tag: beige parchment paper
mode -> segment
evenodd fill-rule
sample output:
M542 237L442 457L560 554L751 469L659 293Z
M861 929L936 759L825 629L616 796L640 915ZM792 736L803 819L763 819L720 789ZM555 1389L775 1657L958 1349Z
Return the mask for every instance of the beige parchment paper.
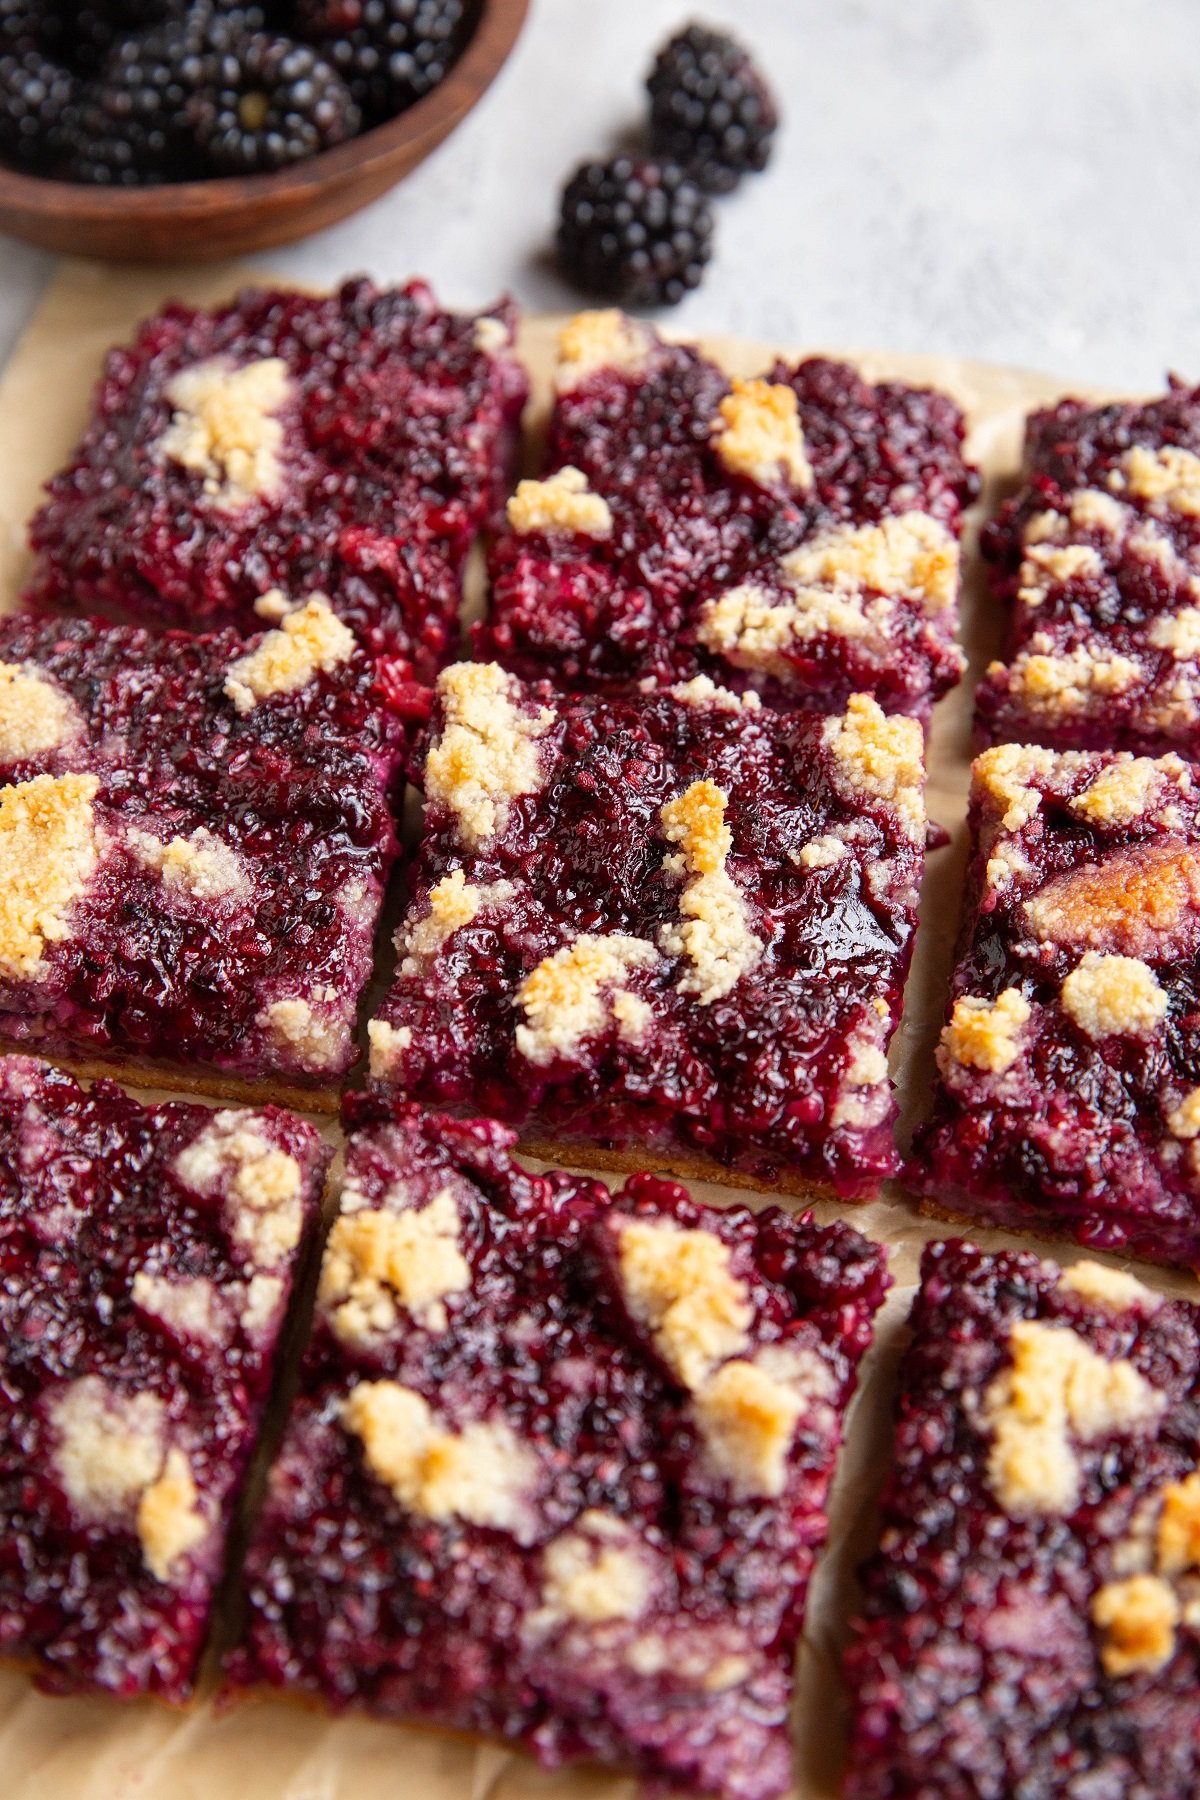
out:
M283 1700L257 1700L220 1715L213 1709L211 1673L194 1705L178 1713L156 1704L43 1698L17 1671L0 1671L0 1795L5 1800L383 1800L634 1800L635 1782L593 1768L542 1772L522 1754L438 1732L350 1716L338 1718ZM951 835L950 845L930 855L913 969L891 1059L906 1135L926 1101L961 910L971 695L982 666L998 649L999 629L984 595L975 549L978 525L1018 476L1024 412L1059 396L1064 384L1048 376L957 359L844 351L872 379L893 378L944 387L963 405L970 424L969 449L986 479L967 537L964 633L971 666L965 683L936 708L930 747L929 812ZM876 1496L888 1462L893 1379L923 1243L945 1233L893 1185L877 1203L863 1206L816 1205L818 1220L844 1216L888 1248L895 1284L864 1367L831 1500L829 1543L813 1584L798 1669L795 1800L833 1800L838 1788L846 1710L836 1669L854 1596L853 1569L871 1545ZM206 305L228 296L244 278L223 269L140 272L66 263L34 316L0 384L0 609L13 605L25 570L24 527L44 480L61 463L78 437L104 351L171 296ZM521 348L536 382L529 427L535 431L548 403L556 320L532 319L523 327ZM733 374L756 374L770 364L778 347L714 338L705 345ZM768 1204L763 1197L696 1183L697 1196L718 1203ZM1191 1278L1142 1269L1138 1273L1165 1292L1197 1295ZM975 1239L991 1248L1022 1242L1010 1234L977 1231ZM1059 1260L1075 1261L1075 1252L1060 1245Z

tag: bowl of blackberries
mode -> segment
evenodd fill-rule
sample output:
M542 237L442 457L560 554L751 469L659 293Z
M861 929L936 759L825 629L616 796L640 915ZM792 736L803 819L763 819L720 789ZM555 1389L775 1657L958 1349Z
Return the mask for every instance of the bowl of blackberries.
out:
M293 240L347 215L377 197L423 159L473 107L505 61L524 20L526 0L0 0L0 230L54 250L146 262L227 256Z

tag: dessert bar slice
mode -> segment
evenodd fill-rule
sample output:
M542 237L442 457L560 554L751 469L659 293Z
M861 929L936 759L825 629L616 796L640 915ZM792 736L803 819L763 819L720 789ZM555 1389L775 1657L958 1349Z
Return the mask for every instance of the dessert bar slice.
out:
M511 353L514 311L506 305L478 318L445 312L424 283L383 292L358 279L331 295L249 290L215 312L174 305L143 324L133 344L109 354L87 431L30 528L38 561L29 598L45 606L111 614L140 624L255 629L254 602L277 587L296 599L321 591L366 643L427 680L454 649L465 552L501 502L527 392L526 375Z
M883 1252L842 1223L821 1230L807 1217L701 1207L679 1185L638 1174L616 1195L589 1178L525 1172L509 1159L514 1134L492 1121L450 1122L403 1104L376 1112L353 1106L342 1209L325 1249L312 1342L244 1572L248 1622L227 1670L235 1687L278 1686L524 1743L547 1765L582 1757L636 1767L651 1788L763 1800L787 1789L793 1659L843 1417L887 1282Z
M975 474L963 460L963 417L947 396L894 383L870 384L848 365L822 360L776 366L765 380L731 381L694 347L666 344L647 327L612 311L580 315L563 331L544 479L521 483L508 508L509 531L494 547L491 619L476 630L476 648L529 679L545 674L566 687L625 688L649 676L667 684L703 673L727 686L760 691L774 704L834 711L855 691L870 691L888 711L927 713L934 699L958 680L964 663L955 642L961 508L975 490Z
M27 1057L0 1057L0 1614L0 1656L32 1662L45 1689L59 1693L88 1689L182 1701L191 1689L222 1570L231 1519L272 1380L276 1350L299 1260L315 1224L328 1154L312 1125L274 1108L217 1112L193 1105L142 1106L106 1080L85 1091L70 1076Z
M1084 1244L1185 1265L1200 1265L1200 1015L1196 1000L1200 958L1200 794L1193 769L1172 753L1160 759L1000 745L976 759L971 809L975 845L974 898L968 941L954 981L954 1000L938 1054L941 1075L933 1115L916 1145L922 1183L940 1211L1073 1238Z
M428 1103L498 1116L557 1146L586 1144L611 1167L639 1167L650 1153L674 1171L866 1194L897 1167L886 1059L914 931L925 840L921 727L912 719L886 718L872 698L857 695L839 716L776 715L699 677L669 692L565 698L545 684L526 686L494 664L457 664L442 674L424 773L425 827L394 983L369 1031L374 1083Z
M322 597L312 597L260 637L161 635L89 621L18 617L0 623L0 1038L95 1063L151 1059L194 1085L244 1093L246 1082L306 1094L311 1104L351 1063L358 996L371 970L374 929L396 841L388 801L409 740L399 696L385 701L369 658Z
M1106 748L1151 751L1200 749L1200 390L1173 383L1166 396L1147 404L1119 403L1096 408L1072 399L1033 415L1027 426L1027 483L983 535L996 595L1011 610L1007 661L991 665L978 697L979 725L993 740L1018 739L1064 748Z
M1200 1667L1200 1311L1185 1301L1167 1301L1125 1273L1084 1261L1065 1271L1028 1253L984 1254L967 1243L929 1245L900 1382L899 1420L883 1508L883 1543L864 1571L865 1603L846 1665L855 1708L845 1800L1026 1800L1176 1800L1200 1791L1196 1698Z

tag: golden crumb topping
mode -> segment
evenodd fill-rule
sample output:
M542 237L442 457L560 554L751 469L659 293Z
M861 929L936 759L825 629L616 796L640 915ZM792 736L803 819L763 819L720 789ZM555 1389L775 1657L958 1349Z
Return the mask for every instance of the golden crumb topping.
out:
M213 1114L211 1121L177 1156L172 1169L184 1186L204 1195L226 1188L234 1240L248 1251L256 1263L269 1266L287 1258L299 1242L303 1226L302 1169L294 1157L272 1145L261 1133L254 1113L242 1110L226 1110Z
M721 401L712 437L718 457L727 469L765 486L783 480L795 488L807 489L812 483L812 472L806 455L796 394L789 386L760 380L733 380L730 393Z
M1031 746L999 745L984 751L972 764L972 780L975 793L993 803L990 810L997 813L1003 807L999 822L1005 831L1018 832L1036 815L1041 803L1042 793L1033 785L1036 778L1046 779L1054 776L1061 759L1052 751Z
M0 764L10 764L45 754L78 737L83 729L81 718L73 702L52 680L33 665L18 665L0 662Z
M161 455L202 476L206 495L223 510L236 510L255 498L269 496L277 490L282 476L283 427L277 415L289 399L290 386L286 364L278 358L261 359L238 370L220 357L181 371L169 383L165 395L175 410L171 423L158 441Z
M501 908L512 899L516 891L513 883L504 880L478 885L468 883L462 870L457 868L441 878L429 891L430 910L424 917L406 924L397 941L402 954L400 973L405 976L420 974L454 934L472 922L481 912Z
M1153 1387L1128 1359L1107 1361L1069 1327L1019 1319L1010 1330L1011 1364L994 1378L983 1399L982 1416L993 1437L988 1463L988 1482L1006 1513L1015 1518L1072 1513L1078 1500L1080 1467L1072 1436L1085 1444L1157 1422L1167 1401L1165 1395Z
M1149 632L1149 641L1154 647L1169 650L1176 661L1195 661L1200 659L1200 607L1188 606L1171 613L1160 615L1153 620Z
M167 1278L139 1270L133 1276L130 1291L133 1302L141 1310L187 1336L216 1341L225 1335L225 1321L221 1313L219 1293L212 1280L204 1277Z
M58 1439L53 1462L63 1489L75 1512L85 1519L114 1520L127 1513L137 1497L156 1477L162 1465L165 1410L162 1400L148 1391L130 1395L111 1387L98 1375L86 1375L60 1390L47 1410Z
M360 1346L396 1329L399 1304L420 1325L438 1332L447 1327L446 1298L470 1287L472 1271L460 1248L461 1219L451 1190L443 1188L424 1208L401 1211L366 1210L342 1214L331 1229L323 1260L317 1299L338 1337Z
M507 504L507 520L516 534L570 532L594 538L608 537L613 527L612 512L606 499L590 490L585 473L571 466L565 466L544 480L522 479Z
M1122 755L1103 769L1089 785L1070 802L1071 810L1098 825L1123 825L1143 816L1162 783L1163 770L1160 764L1149 758Z
M1026 550L1020 569L1018 599L1025 606L1034 610L1041 605L1054 585L1081 578L1091 578L1103 573L1103 564L1097 552L1089 546L1069 545L1031 544L1026 537Z
M401 1384L385 1380L357 1383L342 1406L342 1420L347 1430L360 1439L367 1467L391 1492L404 1509L441 1524L455 1517L511 1533L520 1540L528 1536L527 1503L538 1477L537 1460L531 1448L519 1441L504 1420L469 1423L458 1433L440 1423L421 1394Z
M662 948L670 955L685 957L690 966L677 984L681 992L695 994L702 1006L722 997L760 960L765 945L750 929L744 900L726 866L732 847L732 834L724 819L729 796L710 779L698 780L661 809L661 822L666 840L679 846L679 851L663 860L666 873L686 877L679 897L680 923L665 926L659 935Z
M621 1000L631 998L623 983L630 970L652 967L660 958L654 945L636 936L583 934L539 963L517 988L516 1003L524 1015L524 1022L516 1027L516 1047L531 1062L542 1064L573 1055L585 1038L601 1033Z
M1200 907L1200 847L1167 841L1111 850L1100 862L1086 862L1051 879L1024 905L1025 918L1037 939L1066 947L1104 950L1122 955L1166 954L1178 940L1180 929Z
M710 1463L739 1496L779 1496L786 1485L787 1459L798 1421L814 1404L828 1400L833 1388L827 1365L810 1349L769 1346L752 1361L739 1358L724 1363L700 1388L692 1405Z
M1162 1302L1161 1297L1131 1274L1085 1259L1063 1271L1058 1282L1059 1289L1073 1293L1111 1312L1138 1311L1146 1315L1156 1311Z
M1167 1119L1168 1128L1173 1136L1181 1140L1188 1141L1200 1136L1200 1087L1195 1087L1189 1091L1169 1113Z
M1200 517L1200 457L1178 446L1167 446L1155 449L1135 445L1124 456L1120 470L1110 475L1110 484L1116 492L1151 503L1156 509L1170 511L1184 517Z
M803 544L783 558L781 565L798 594L828 592L861 596L867 592L913 600L931 617L953 605L958 591L959 547L951 533L932 516L916 509L897 516L890 516L873 525L835 528Z
M474 346L481 353L491 356L500 354L508 348L510 343L510 335L508 327L499 319L491 316L481 316L475 320L472 333Z
M137 1511L136 1527L146 1564L158 1581L169 1582L174 1565L207 1537L209 1527L199 1507L199 1499L188 1457L177 1446L168 1451L160 1476L142 1492Z
M374 1079L388 1079L396 1070L404 1054L412 1045L412 1031L410 1026L394 1027L383 1020L370 1020L367 1026L369 1054L369 1072Z
M575 1528L550 1541L543 1554L542 1608L532 1621L536 1630L563 1620L586 1624L598 1624L639 1618L649 1602L651 1584L648 1563L626 1524L613 1515L594 1509L582 1513Z
M276 1045L297 1056L305 1069L317 1073L338 1069L350 1051L350 1026L343 1017L317 1011L308 1000L297 997L274 1001L257 1018Z
M645 367L653 351L653 338L648 330L616 308L580 312L560 332L555 383L558 393L570 392L599 369L613 369L633 373Z
M715 683L709 676L701 674L693 677L687 682L674 685L668 691L679 703L699 707L710 706L717 711L731 713L742 711L757 711L761 709L761 697L753 690L739 694Z
M133 827L126 832L126 843L139 863L159 874L168 892L202 900L244 896L251 887L251 875L238 853L202 825L186 837L177 836L166 842L152 834Z
M455 815L460 839L470 848L478 848L503 829L511 800L538 790L544 777L537 742L553 725L556 716L549 707L532 714L520 711L515 681L496 664L457 664L442 672L437 685L445 713L444 727L427 754L424 787L428 799L448 806Z
M1168 1484L1163 1493L1156 1540L1157 1561L1161 1574L1175 1577L1200 1569L1200 1472L1194 1472L1181 1481Z
M941 1034L940 1049L954 1063L998 1074L1004 1074L1020 1056L1025 1028L1031 1017L1031 1006L1018 989L1008 987L993 1001L971 995L955 1001L951 1019Z
M1121 503L1100 490L1088 488L1075 491L1071 498L1070 509L1070 522L1076 529L1097 531L1117 538L1123 533L1128 515Z
M1061 996L1063 1008L1088 1036L1096 1039L1111 1035L1149 1035L1156 1029L1167 1011L1168 997L1151 968L1137 958L1089 952L1063 982Z
M266 633L255 650L231 664L223 689L241 715L249 712L259 703L274 696L300 691L320 672L329 672L349 661L357 642L349 628L336 616L324 594L313 594L304 604L285 615L279 628Z
M924 741L920 724L913 718L886 715L871 695L851 695L844 716L829 719L824 729L824 741L832 753L835 771L840 776L842 785L853 794L883 799L895 806L907 836L923 844L926 825L924 794Z
M1181 1618L1180 1602L1168 1583L1151 1575L1139 1575L1106 1584L1097 1591L1092 1604L1092 1620L1101 1632L1101 1660L1105 1673L1112 1678L1160 1671L1171 1659L1175 1645L1175 1632Z
M93 774L69 774L57 777L43 774L21 783L0 788L0 973L13 978L38 978L45 945L69 938L71 909L83 896L99 864L100 844L93 804L100 782Z
M1032 715L1052 720L1061 715L1075 716L1094 709L1095 702L1123 693L1142 678L1138 661L1105 649L1082 646L1061 655L1037 650L1020 652L1009 668L1009 687Z
M659 1354L685 1385L694 1390L700 1388L716 1364L746 1348L753 1313L746 1284L732 1272L730 1249L720 1238L705 1230L683 1230L672 1224L627 1219L619 1228L619 1277L625 1301L633 1317L651 1328Z

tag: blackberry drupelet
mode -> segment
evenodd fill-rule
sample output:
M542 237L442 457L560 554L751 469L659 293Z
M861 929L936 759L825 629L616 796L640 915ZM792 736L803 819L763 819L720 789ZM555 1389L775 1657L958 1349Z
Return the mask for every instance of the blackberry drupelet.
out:
M118 40L106 58L99 77L86 87L68 133L68 172L77 179L101 185L145 185L186 178L199 172L200 160L184 118L188 99L205 77L206 65L198 22L190 16Z
M263 172L291 164L353 137L360 127L360 111L344 81L313 47L282 37L256 34L215 55L210 86L191 97L186 111L198 147L213 172L235 175Z
M563 192L557 239L558 260L564 274L584 291L596 297L631 305L673 305L698 284L712 253L713 222L710 207L698 185L674 163L622 156L611 161L586 163L577 170Z
M24 168L38 170L52 166L62 154L64 124L74 102L78 84L74 75L33 47L17 53L0 55L0 154Z
M464 0L296 0L296 19L300 34L313 41L344 78L370 124L396 114L439 85L455 60L465 37L466 11Z
M660 50L647 81L651 107L651 142L654 152L682 163L709 194L733 190L743 175L765 167L778 120L776 104L761 74L744 48L727 35L693 23L677 34Z

